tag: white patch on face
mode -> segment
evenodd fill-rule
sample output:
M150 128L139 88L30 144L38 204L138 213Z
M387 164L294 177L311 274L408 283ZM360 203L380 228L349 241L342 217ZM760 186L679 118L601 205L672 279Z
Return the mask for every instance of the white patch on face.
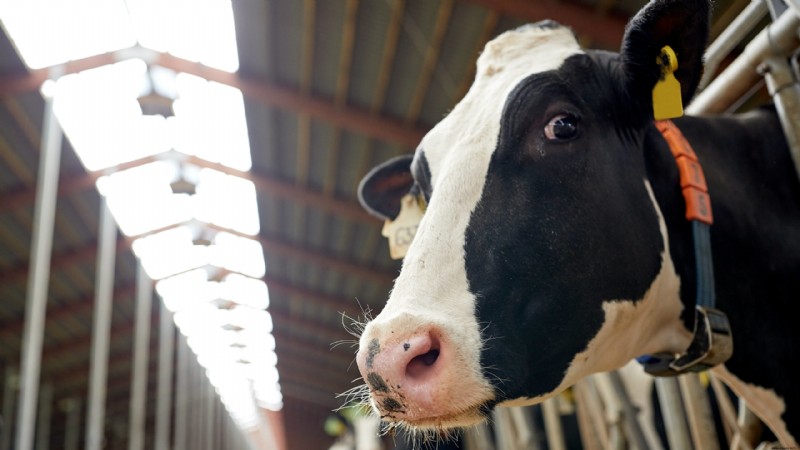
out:
M382 316L407 311L422 312L426 316L461 330L468 329L470 335L466 341L477 357L480 346L478 329L474 314L474 295L469 291L465 268L464 240L470 216L480 199L491 156L496 147L502 109L509 93L521 80L532 74L558 68L567 57L580 51L571 31L565 28L552 30L530 28L505 33L488 44L478 63L478 77L464 100L422 140L422 144L432 177L433 196L403 264L403 268ZM484 74L489 67L494 67L492 76Z
M535 398L517 399L501 404L511 406L539 403L571 386L581 379L594 373L610 371L622 367L638 356L662 352L681 353L687 349L691 341L692 333L686 329L680 316L684 306L680 299L680 281L671 259L666 224L656 201L649 182L645 179L644 183L657 214L664 247L661 269L642 299L638 301L618 299L603 302L604 321L599 331L592 339L585 350L574 357L560 385L552 392Z
M375 338L382 342L393 339L389 334L404 336L414 333L416 328L433 326L444 334L443 339L458 353L453 356L457 363L448 368L448 378L440 383L443 402L441 416L493 399L494 395L489 381L483 377L480 365L481 342L479 325L475 316L475 297L469 290L465 266L464 241L469 219L481 196L491 156L497 145L502 110L509 93L523 79L533 74L558 68L569 56L582 52L568 28L546 29L528 27L504 33L488 44L478 63L476 80L465 98L423 139L422 144L432 176L433 197L420 224L417 234L403 262L403 267L384 310L367 327L361 339L363 349ZM450 418L442 422L451 425L458 422L459 418Z

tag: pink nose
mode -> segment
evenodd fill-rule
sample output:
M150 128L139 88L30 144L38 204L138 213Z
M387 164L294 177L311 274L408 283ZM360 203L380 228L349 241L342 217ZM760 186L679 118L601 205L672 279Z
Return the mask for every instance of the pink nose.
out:
M369 386L376 404L386 418L402 418L416 411L422 412L430 407L437 387L437 379L441 376L446 357L441 340L431 330L421 331L417 330L411 335L399 339L391 334L382 344L377 337L368 341L366 347L362 346L357 356L357 361L361 374ZM408 405L413 405L413 411L409 411Z

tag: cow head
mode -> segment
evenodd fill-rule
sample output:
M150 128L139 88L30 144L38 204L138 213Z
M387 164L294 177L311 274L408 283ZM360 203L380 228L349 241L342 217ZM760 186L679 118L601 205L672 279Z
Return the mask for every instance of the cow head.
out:
M468 94L422 141L414 156L400 157L370 171L358 189L362 204L375 215L390 219L397 215L402 195L419 191L429 203L385 308L362 332L357 362L370 391L372 405L382 418L420 429L446 429L480 422L493 405L535 403L553 396L588 374L618 368L635 356L652 352L685 350L690 334L682 323L678 281L668 249L664 220L647 181L643 145L645 130L652 125L651 91L661 75L656 61L662 47L669 44L678 54L683 100L687 103L700 78L709 14L706 0L656 0L647 5L628 25L620 54L581 50L571 30L549 20L507 32L488 43L478 61L476 78Z

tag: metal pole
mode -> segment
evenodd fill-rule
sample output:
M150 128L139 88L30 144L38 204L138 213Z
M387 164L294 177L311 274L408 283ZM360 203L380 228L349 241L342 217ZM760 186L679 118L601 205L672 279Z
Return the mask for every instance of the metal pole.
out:
M205 430L205 438L203 443L205 446L206 450L214 450L214 407L216 403L214 396L214 386L211 385L211 381L206 376L202 377L205 381L206 389L205 398L206 396L206 414L205 421L202 426Z
M12 442L12 418L16 397L16 392L18 388L19 379L19 375L16 367L7 367L5 374L5 380L4 385L2 417L3 421L0 438L0 450L10 450Z
M764 63L759 67L759 73L764 75L769 93L773 98L796 171L800 176L800 89L794 77L794 73L785 58L773 57L766 58Z
M752 0L747 6L725 29L708 47L704 55L705 63L704 73L700 83L701 88L705 87L711 80L716 70L720 63L730 52L735 46L739 44L746 35L752 31L755 27L768 14L768 8L765 0Z
M135 322L134 355L131 385L129 428L129 450L140 450L144 447L145 429L146 396L148 356L150 337L150 321L152 301L152 285L140 262L137 268L137 301Z
M53 395L53 385L49 383L43 385L40 392L38 426L37 430L36 445L36 450L47 450L49 447L49 443L52 407Z
M670 449L693 449L690 438L688 427L684 419L683 409L678 385L678 381L674 378L664 378L660 377L655 379L656 388L661 407Z
M99 227L99 243L97 263L95 302L95 313L92 337L92 348L89 385L86 450L100 450L103 443L107 378L109 341L111 320L117 228L111 213L104 198L101 197L101 215Z
M178 339L177 358L178 365L177 369L176 392L175 425L174 450L185 450L187 439L187 403L189 391L189 371L190 355L191 351L188 347L185 337L181 334Z
M706 450L719 450L719 443L716 432L708 394L701 384L699 377L696 373L688 373L678 377L680 387L695 448Z
M169 450L169 437L171 426L172 390L172 384L174 357L175 329L172 317L172 313L164 306L163 302L159 302L160 306L159 351L159 360L156 413L155 436L155 450Z
M201 380L199 374L198 365L194 354L190 349L190 376L191 382L188 384L195 387L189 391L188 402L188 431L187 442L188 448L194 450L198 447L197 443L201 426L199 421L202 417L202 389L200 384Z
M554 397L543 402L542 406L542 410L544 418L546 434L549 449L554 450L563 450L567 449L560 417L556 403L557 399Z
M717 113L722 113L739 98L758 80L759 76L756 69L766 57L781 54L788 54L798 43L797 29L800 22L798 15L788 11L756 36L745 48L741 55L711 82L707 88L699 93L686 109L687 114L693 115Z
M19 402L16 435L16 449L29 450L33 448L36 408L39 385L41 358L50 270L50 265L61 152L63 136L62 131L53 111L53 98L45 98L44 123L35 208L33 222L30 266L26 296L26 307L22 350L20 381L20 398Z
M67 400L64 405L64 409L66 413L65 436L65 441L64 450L77 450L80 436L80 418L81 414L82 400L76 397Z

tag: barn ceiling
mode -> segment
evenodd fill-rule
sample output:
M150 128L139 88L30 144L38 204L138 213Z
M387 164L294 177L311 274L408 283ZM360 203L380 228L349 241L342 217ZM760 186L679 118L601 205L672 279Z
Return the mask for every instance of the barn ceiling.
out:
M232 74L162 54L156 64L233 86L243 92L252 159L250 177L257 189L260 224L258 239L264 251L277 355L284 405L281 412L290 449L327 448L333 440L323 431L323 422L341 402L336 396L359 383L352 345L331 345L352 338L343 327L344 317L358 318L364 309L379 312L401 265L390 259L379 221L364 213L356 201L356 187L361 177L373 166L389 158L412 151L422 136L462 98L474 76L474 61L485 43L499 32L548 17L572 26L585 46L617 50L627 17L643 4L643 0L287 0L252 1L233 0L240 69ZM0 370L19 365L44 102L38 88L47 77L47 70L27 70L6 33L0 33ZM87 394L100 197L94 183L100 174L87 172L65 139L62 153L43 354L42 380L53 384L55 401ZM122 234L117 240L108 385L107 422L127 423L134 310L136 263L129 241ZM716 3L713 33L717 35L750 0L723 0ZM152 427L158 335L154 332L151 340L148 412ZM67 65L67 73L112 63L113 55L98 55ZM64 438L63 413L56 408L51 440L55 447ZM152 320L157 324L159 309L154 308Z

